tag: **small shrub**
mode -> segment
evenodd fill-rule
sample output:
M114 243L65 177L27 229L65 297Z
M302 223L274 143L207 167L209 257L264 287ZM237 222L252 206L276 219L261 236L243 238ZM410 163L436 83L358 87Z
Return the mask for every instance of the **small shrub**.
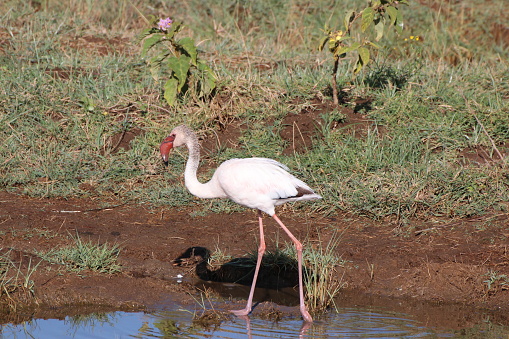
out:
M216 76L212 70L198 55L198 49L193 39L189 37L178 39L176 37L183 27L182 23L167 18L158 20L158 27L152 27L143 31L141 35L142 42L142 57L145 58L150 51L154 55L147 62L153 77L157 81L161 72L167 77L164 87L164 97L168 104L174 106L178 97L188 91L193 91L197 98L203 98L211 94L216 86Z
M399 35L403 28L403 21L401 12L398 8L398 4L408 4L407 0L373 0L368 2L368 6L360 11L348 11L343 20L345 30L333 30L326 27L324 30L325 35L320 42L319 49L322 50L327 44L329 52L333 54L334 65L332 75L333 98L335 106L339 104L337 85L336 80L338 69L339 61L355 51L358 56L354 69L354 73L358 73L361 69L367 65L372 58L370 50L379 47L376 43L384 36L385 25L394 26ZM375 36L374 41L368 35L370 28L374 29ZM353 26L360 19L360 27L356 29L359 25Z

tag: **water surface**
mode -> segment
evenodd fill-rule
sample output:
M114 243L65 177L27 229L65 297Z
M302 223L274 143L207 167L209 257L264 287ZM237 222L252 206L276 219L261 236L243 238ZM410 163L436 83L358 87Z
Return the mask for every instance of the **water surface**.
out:
M435 328L408 314L385 310L378 307L346 307L338 309L338 313L331 314L316 322L302 334L301 328L303 321L296 319L289 319L276 322L251 317L248 323L244 319L233 318L229 321L224 321L217 326L205 327L193 322L193 313L188 310L179 309L149 313L139 312L132 313L122 312L91 314L66 318L62 320L52 319L37 319L17 325L3 324L0 331L0 338L104 338L453 338L457 337L468 338L508 338L509 332L505 326L482 326L459 329Z

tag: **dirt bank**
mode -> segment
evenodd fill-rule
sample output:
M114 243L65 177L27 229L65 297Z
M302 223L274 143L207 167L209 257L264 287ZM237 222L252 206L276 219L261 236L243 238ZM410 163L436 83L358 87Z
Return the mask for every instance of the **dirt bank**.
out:
M254 211L222 215L212 214L202 217L191 217L187 211L178 211L161 208L150 209L139 205L123 205L117 201L36 199L0 192L0 238L2 251L13 249L10 254L14 261L21 261L24 268L40 261L34 253L68 245L73 241L68 236L78 234L83 239L101 243L119 244L123 247L119 257L122 272L110 275L85 271L75 273L42 261L30 278L34 283L34 295L15 295L32 307L20 307L8 316L21 319L48 313L70 312L66 305L87 305L91 310L110 309L140 309L156 307L161 301L171 299L190 304L195 303L187 292L195 293L196 263L188 260L185 265L175 266L173 261L194 246L213 250L217 248L235 257L243 257L247 252L256 250L257 225ZM376 222L351 215L342 215L329 219L307 217L294 219L290 210L282 210L280 214L299 238L307 238L310 245L329 240L334 228L342 231L338 253L347 263L337 271L337 277L345 283L345 295L350 291L361 292L367 296L388 296L444 303L460 303L493 310L509 310L509 287L506 280L509 275L509 224L506 214L499 213L474 219L420 222L415 224L415 231L401 230L389 221ZM273 221L267 218L267 236L271 241L284 239ZM177 277L184 274L184 281L179 283Z

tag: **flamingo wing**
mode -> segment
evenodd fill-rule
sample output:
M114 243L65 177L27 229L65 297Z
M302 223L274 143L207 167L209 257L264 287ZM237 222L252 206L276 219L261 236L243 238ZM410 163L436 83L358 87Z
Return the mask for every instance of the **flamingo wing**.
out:
M248 158L246 159L231 159L221 164L216 171L211 181L217 181L227 196L232 200L247 207L260 209L270 215L274 215L274 206L289 201L306 199L305 195L313 195L309 198L319 198L308 185L287 172L288 168L284 165L272 159L260 158Z

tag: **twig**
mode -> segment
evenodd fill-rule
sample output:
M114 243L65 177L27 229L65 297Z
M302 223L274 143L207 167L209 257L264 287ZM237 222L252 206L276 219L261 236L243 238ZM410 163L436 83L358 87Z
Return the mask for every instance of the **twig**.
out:
M111 149L111 152L115 152L121 143L124 138L127 131L128 130L124 128L124 129L118 141L115 146Z
M102 208L97 208L82 210L59 210L53 212L64 213L80 213L96 211L109 210L126 205L129 202L124 202L124 203L117 205L104 207Z

